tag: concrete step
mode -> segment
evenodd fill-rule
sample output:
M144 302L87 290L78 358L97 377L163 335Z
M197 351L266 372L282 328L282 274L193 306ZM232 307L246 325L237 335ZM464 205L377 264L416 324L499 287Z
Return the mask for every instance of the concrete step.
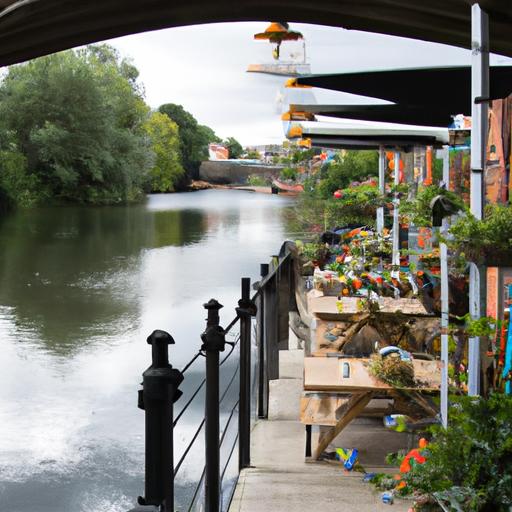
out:
M290 378L284 378L269 381L269 407L268 420L298 420L300 412L300 399L303 388L303 382L302 378L298 379Z
M303 379L304 357L304 352L300 349L295 349L293 350L283 350L279 351L279 375L280 379Z

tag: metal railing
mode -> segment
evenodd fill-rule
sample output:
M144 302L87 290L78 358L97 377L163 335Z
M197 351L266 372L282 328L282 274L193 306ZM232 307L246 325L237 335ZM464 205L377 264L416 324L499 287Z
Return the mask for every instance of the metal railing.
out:
M270 264L261 264L261 280L253 286L256 291L251 298L251 283L249 278L241 278L241 294L235 316L225 329L221 327L219 311L223 307L215 298L203 305L207 312L206 328L201 336L202 344L198 351L181 371L173 368L169 361L169 346L175 343L171 335L164 331L154 331L146 340L152 347L152 364L143 374L142 388L139 392L138 406L145 411L145 494L137 500L138 506L129 512L146 511L175 512L175 481L186 459L194 452L193 447L204 430L204 467L187 506L183 510L193 511L198 504L205 512L222 512L229 507L235 488L233 484L226 500L222 499L222 486L229 465L238 445L238 473L251 465L250 442L253 408L261 419L268 416L269 381L279 378L279 350L288 347L288 313L292 308L294 279L292 255L293 244L285 242L278 256L273 256ZM204 390L205 398L204 415L178 462L174 466L174 429L197 397ZM186 377L186 372L203 356L205 360L205 376L174 419L174 405L182 395L179 387ZM220 395L220 369L239 347L239 362ZM239 385L237 397L227 416L220 436L221 407L238 376ZM221 468L221 450L228 439L227 431L237 415L238 419L237 432ZM227 342L225 336L238 325L239 330L234 342ZM231 347L222 360L220 354L227 346ZM252 347L255 346L256 361L252 361ZM256 393L252 392L254 378L257 382ZM251 318L256 318L254 330Z

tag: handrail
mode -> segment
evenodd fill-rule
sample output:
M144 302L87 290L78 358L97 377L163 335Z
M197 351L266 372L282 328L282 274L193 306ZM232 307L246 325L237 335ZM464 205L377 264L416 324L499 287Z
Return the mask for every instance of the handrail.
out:
M144 374L158 376L163 369L172 376L172 389L168 390L168 381L160 380L161 390L154 390L153 381L144 378L144 404L141 393L139 404L152 406L150 411L146 406L146 498L139 498L140 505L157 505L162 512L174 512L174 479L179 473L192 448L203 430L205 435L205 465L188 507L189 512L194 509L200 488L204 484L205 512L220 512L222 508L220 490L235 449L239 447L239 470L250 466L250 443L252 387L251 371L251 348L255 334L258 347L259 368L268 368L259 374L259 396L265 388L268 398L268 381L275 372L281 319L278 295L288 286L281 287L281 283L292 283L289 265L282 271L284 265L288 265L295 253L289 241L282 245L278 256L273 256L272 266L262 265L261 279L254 287L256 292L250 297L250 278L242 278L242 291L235 316L224 330L219 324L219 311L223 306L213 299L203 306L209 311L206 329L201 336L203 345L179 373L167 362L167 345L175 342L169 334L154 331L153 364ZM176 465L172 465L173 445L173 431L204 387L205 389L205 413ZM158 422L172 420L174 408L162 397L171 397L175 403L182 394L177 388L183 376L202 355L206 359L206 375L192 393L174 420L169 423L171 444L167 445L165 429L157 428ZM219 395L220 369L231 357L238 346L239 350L238 363L223 390ZM224 445L236 411L238 418L238 427L223 468L220 461L220 450ZM237 376L239 384L238 394L226 420L220 407L232 389ZM155 457L160 457L156 472L154 461L148 470L148 442ZM226 336L238 322L240 328L234 341L226 342ZM256 315L256 300L261 308L258 315L257 328L253 328L251 318ZM231 348L219 359L227 343ZM159 443L163 443L164 454L159 455ZM273 359L273 367L269 367L269 357ZM150 421L149 414L157 415ZM160 461L170 461L163 466Z

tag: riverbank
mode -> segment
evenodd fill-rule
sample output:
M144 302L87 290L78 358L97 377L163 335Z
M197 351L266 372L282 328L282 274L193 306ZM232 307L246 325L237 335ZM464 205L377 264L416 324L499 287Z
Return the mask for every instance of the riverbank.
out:
M258 193L267 194L272 194L272 188L269 186L262 186L240 185L224 185L212 183L202 180L193 180L188 187L188 191L196 191L212 189L231 190L254 192ZM279 195L292 195L290 194L282 193Z

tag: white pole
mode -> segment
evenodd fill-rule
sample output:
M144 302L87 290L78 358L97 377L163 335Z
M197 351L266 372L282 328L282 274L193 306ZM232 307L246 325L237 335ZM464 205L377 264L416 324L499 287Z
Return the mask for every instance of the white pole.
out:
M471 179L470 192L471 212L478 219L483 219L484 195L484 167L487 132L487 124L488 106L486 101L477 102L478 97L484 100L489 97L489 38L488 15L482 10L478 4L473 4L472 9L472 103L471 158ZM468 395L473 396L478 396L480 392L480 342L479 337L469 338L468 361ZM485 268L479 269L473 262L470 266L469 301L469 310L471 318L478 319L481 315L481 288L484 284L485 276Z
M385 193L385 154L384 147L381 145L379 148L379 167L378 171L379 187L379 191L383 197ZM377 220L376 218L377 226L377 232L381 235L383 234L384 224L384 207L378 207L377 210Z
M400 264L399 239L399 232L400 228L399 223L399 207L400 201L398 192L395 192L394 200L393 219L392 257L392 264L395 268L398 267L398 269L392 271L392 276L399 280L400 276L399 268ZM400 181L399 174L400 152L395 149L394 156L394 183L395 187L399 185ZM395 298L398 298L398 290L395 290Z
M449 286L448 261L448 251L445 243L440 243L440 250L441 274L441 358L442 362L441 381L441 420L443 427L447 428L448 422L448 372L449 360L448 345L449 341L448 337L449 317ZM443 180L447 190L449 187L449 149L445 146L443 158ZM448 229L448 219L442 219L441 235L445 235Z

